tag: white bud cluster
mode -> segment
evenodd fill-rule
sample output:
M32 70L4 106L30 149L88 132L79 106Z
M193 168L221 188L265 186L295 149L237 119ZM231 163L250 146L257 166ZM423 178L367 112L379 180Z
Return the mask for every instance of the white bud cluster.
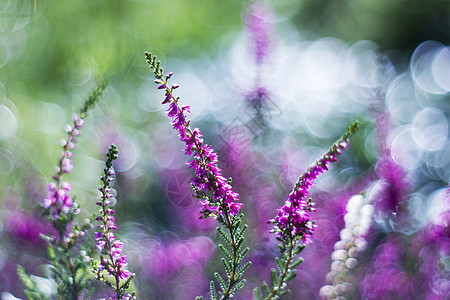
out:
M374 209L373 205L367 203L366 198L362 195L354 195L349 200L346 207L347 213L344 217L345 224L345 228L340 231L340 240L334 244L334 251L331 256L332 260L330 271L326 276L326 280L331 284L323 286L320 290L320 294L323 299L347 299L343 296L352 291L353 287L351 283L346 282L347 273L358 265L357 256L367 248L367 242L364 236L370 228Z

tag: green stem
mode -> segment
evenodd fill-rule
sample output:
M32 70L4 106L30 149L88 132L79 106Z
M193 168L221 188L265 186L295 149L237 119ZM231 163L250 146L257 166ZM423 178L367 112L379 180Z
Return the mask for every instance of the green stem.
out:
M272 290L267 299L268 300L272 299L280 292L282 287L284 283L284 281L288 274L290 267L290 265L293 259L293 253L295 245L295 243L294 239L291 234L290 236L289 245L288 256L286 262L285 267L282 273L279 281L277 286L276 287L272 287ZM290 228L291 232L292 228Z
M235 283L235 279L237 268L236 259L237 261L237 247L234 235L233 234L233 229L230 218L227 211L224 212L226 223L227 223L227 227L230 233L230 237L232 242L233 254L233 261L232 272L231 276L229 280L229 284L226 291L224 293L221 298L221 300L228 299L230 295L232 287L233 287Z

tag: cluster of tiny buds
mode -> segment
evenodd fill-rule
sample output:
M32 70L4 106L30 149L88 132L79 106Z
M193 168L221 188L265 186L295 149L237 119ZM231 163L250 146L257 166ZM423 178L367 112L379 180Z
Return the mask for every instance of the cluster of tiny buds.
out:
M60 144L63 148L62 158L61 159L60 166L56 168L56 173L59 174L65 173L69 173L73 167L72 163L70 159L73 155L70 150L75 149L77 140L76 137L80 135L80 130L84 124L84 120L80 118L77 114L73 114L73 125L66 124L65 129L68 135L66 139L62 139ZM57 180L58 175L55 175L53 178Z
M358 265L358 255L365 250L367 246L367 242L364 237L368 230L369 230L374 210L373 205L366 203L366 198L362 195L354 195L349 200L346 207L347 213L344 218L346 226L340 233L340 240L334 244L334 251L331 256L332 259L331 270L326 276L326 280L331 284L323 286L320 290L320 295L326 299L344 299L344 295L350 293L353 289L353 285L347 281L347 274Z
M52 177L56 182L47 184L47 194L43 202L43 206L46 210L53 206L54 209L52 213L55 220L59 219L61 214L66 215L70 212L77 214L81 211L78 206L70 197L71 185L61 179L64 173L70 173L73 167L71 159L73 155L70 150L74 149L77 141L75 137L80 135L80 130L85 122L76 114L73 115L73 125L67 124L65 129L67 133L67 138L62 140L61 143L63 150L58 167L56 167L56 174Z
M104 175L100 177L103 184L99 189L102 194L101 200L96 203L100 208L100 215L95 218L95 220L101 222L97 227L101 230L95 233L95 237L97 241L97 247L101 254L100 265L96 271L97 278L101 280L103 279L102 271L106 270L108 275L116 278L117 286L119 285L119 280L129 278L132 274L126 269L127 263L126 256L121 255L124 243L117 239L112 231L117 229L116 221L113 215L115 211L110 208L114 194L112 193L111 184L114 180L115 172L113 168L113 161L118 158L118 151L115 145L112 144L107 155L106 167L104 170ZM104 256L108 257L109 259L105 258Z
M80 253L81 257L82 255L82 260L85 262L89 262L91 261L91 257L86 254L88 253L84 250L81 250Z

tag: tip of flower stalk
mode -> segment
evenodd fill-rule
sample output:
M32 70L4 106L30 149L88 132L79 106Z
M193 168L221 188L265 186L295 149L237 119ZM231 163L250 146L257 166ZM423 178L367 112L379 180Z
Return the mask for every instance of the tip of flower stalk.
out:
M349 146L349 137L355 133L359 126L359 121L354 121L348 126L346 131L341 138L334 143L327 152L305 171L299 178L292 191L287 198L284 205L277 210L277 215L274 220L269 220L268 223L274 223L274 228L272 232L278 232L280 240L285 240L294 236L298 237L306 244L311 243L311 237L316 226L308 213L315 211L314 204L311 199L306 198L309 194L308 190L314 185L314 180L328 168L327 164L330 162L335 162L337 157L343 150ZM292 228L292 230L287 230L293 233L286 234L286 230Z

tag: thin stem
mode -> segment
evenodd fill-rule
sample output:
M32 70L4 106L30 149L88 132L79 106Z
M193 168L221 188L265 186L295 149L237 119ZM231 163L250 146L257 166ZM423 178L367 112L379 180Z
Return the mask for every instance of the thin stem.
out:
M229 284L226 291L224 293L221 298L222 299L228 299L231 292L231 290L235 282L235 278L236 274L237 266L236 262L237 258L237 247L234 235L233 234L233 230L229 215L227 211L224 212L226 223L227 223L227 227L230 233L230 237L232 242L233 254L233 268L231 276L229 280Z
M107 225L108 222L107 217L108 215L107 210L107 206L105 202L108 198L107 187L108 189L108 175L105 171L104 182L104 184L102 190L102 220L104 227L103 231L104 235L104 240L106 240L109 258L114 269L114 276L116 283L115 291L116 291L117 298L120 299L120 279L119 275L120 271L118 266L115 264L115 260L112 251L111 242L110 242L108 233L109 231Z
M74 299L78 298L78 289L75 276L75 270L73 264L73 263L70 256L70 251L68 254L68 260L69 268L72 274L72 278L73 282L72 284L74 293Z
M276 287L272 287L272 290L267 299L268 300L272 299L280 292L283 285L285 279L288 274L292 260L293 252L295 246L295 242L293 236L290 234L288 258L278 284ZM292 226L290 226L290 231L292 231Z
M60 242L62 247L65 251L67 253L69 270L71 271L73 294L75 300L78 294L78 286L76 280L75 271L71 257L71 251L68 249L69 247L65 240L66 233L67 229L67 224L65 223L63 224L59 223L58 230ZM73 128L69 131L67 139L63 148L63 153L59 161L59 168L54 178L56 182L56 187L59 191L62 187L62 176L64 172L64 168L63 163L64 159L68 158L67 154L68 152L69 146L72 142L73 137L76 129L76 121L74 121ZM60 204L59 193L56 193L57 199L56 203L58 216L61 212L62 208Z

